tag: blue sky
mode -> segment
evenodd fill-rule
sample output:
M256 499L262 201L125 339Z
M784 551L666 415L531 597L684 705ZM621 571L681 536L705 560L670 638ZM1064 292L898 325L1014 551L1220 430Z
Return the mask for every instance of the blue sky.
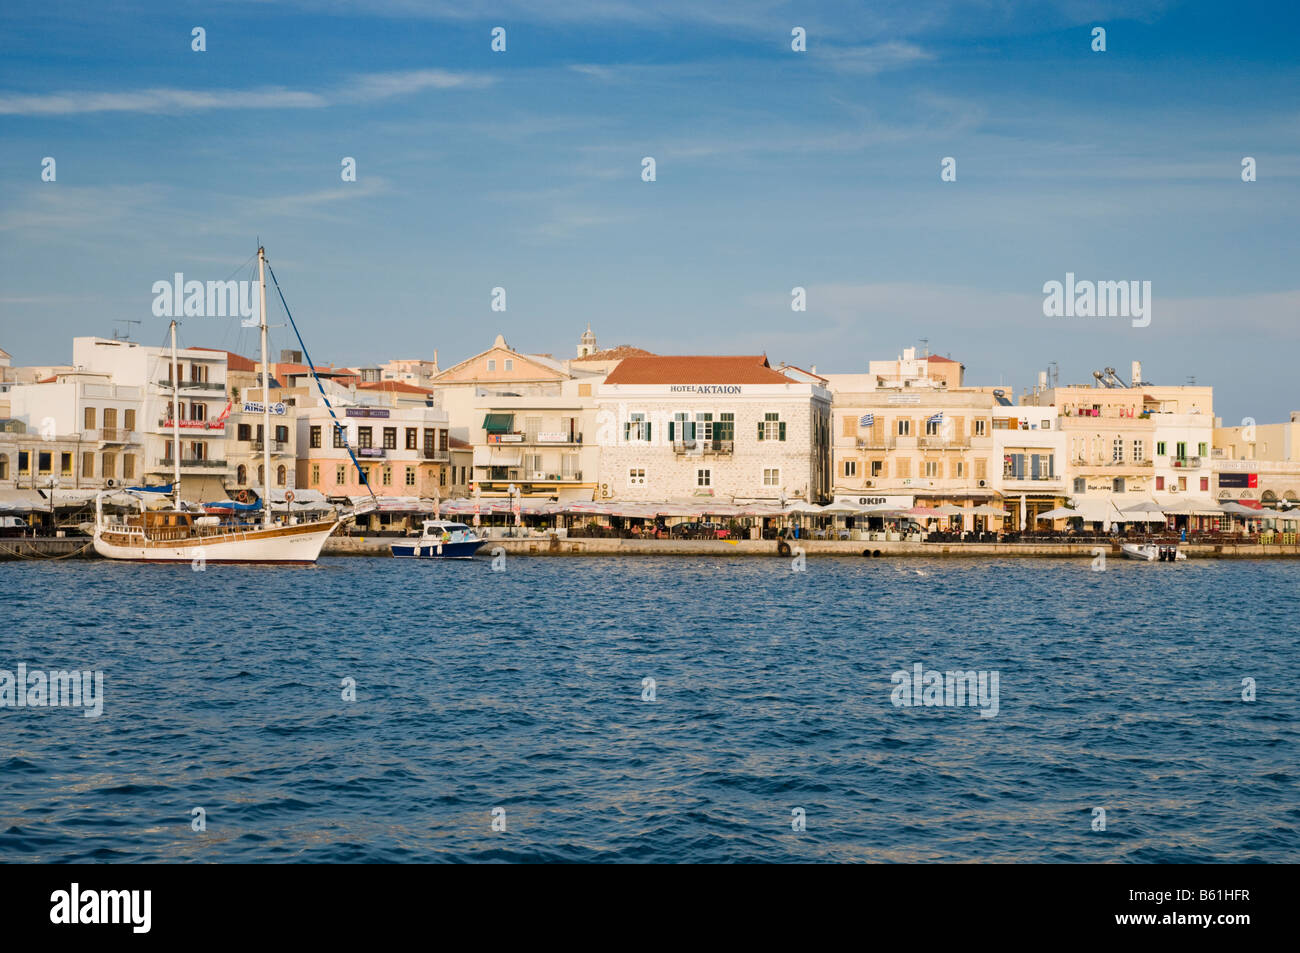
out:
M1300 61L1290 48L1298 21L1291 4L919 2L904 4L585 0L560 3L442 3L417 0L72 4L55 1L0 10L0 343L20 364L68 361L73 335L110 333L129 317L136 340L161 344L167 321L151 315L152 283L180 271L198 280L229 278L263 241L316 359L351 364L433 354L446 366L487 347L498 330L518 349L568 356L589 321L602 345L634 344L662 353L759 353L826 371L853 372L927 338L933 350L964 361L970 382L1024 387L1052 360L1064 381L1085 382L1093 369L1141 360L1149 380L1214 384L1219 415L1274 420L1299 407L1300 315L1296 228L1300 179ZM1042 287L1071 273L1095 280L1151 280L1154 300L1151 326L1137 329L1121 318L1044 318ZM253 352L256 340L235 321L193 318L182 327L183 342ZM1241 182L1242 156L1258 160L1258 182ZM940 182L942 157L957 158L957 182ZM792 287L808 289L808 311L790 311ZM507 52L490 51L492 27L507 28ZM507 288L508 311L489 310L493 287ZM357 182L340 181L342 157L356 157ZM190 51L192 27L207 29L207 52ZM40 181L42 157L57 159L57 182ZM1107 52L1090 50L1092 27L1106 27ZM656 158L657 182L641 181L641 157ZM792 27L807 29L807 52L790 50Z

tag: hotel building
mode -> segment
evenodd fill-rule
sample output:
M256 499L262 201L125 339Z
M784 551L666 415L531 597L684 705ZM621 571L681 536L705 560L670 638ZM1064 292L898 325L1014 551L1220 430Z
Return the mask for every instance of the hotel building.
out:
M829 498L830 392L820 384L797 381L771 368L764 356L643 356L624 358L596 389L596 437L600 452L596 499L657 502L709 498L730 502L778 501L796 499L819 502Z
M1300 498L1300 411L1292 411L1288 422L1214 428L1211 466L1215 474L1216 497L1219 502L1235 501L1246 505L1259 504L1271 508L1278 503L1296 503Z

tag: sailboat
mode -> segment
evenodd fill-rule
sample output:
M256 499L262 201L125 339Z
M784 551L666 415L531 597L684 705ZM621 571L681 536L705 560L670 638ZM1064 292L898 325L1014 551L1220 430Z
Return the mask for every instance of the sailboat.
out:
M366 511L362 506L349 513L310 521L273 521L270 505L270 439L263 440L263 482L260 526L186 510L180 500L180 453L179 374L176 339L176 322L172 320L170 330L173 395L173 461L172 508L151 511L144 500L149 494L140 495L140 513L123 517L109 516L103 509L104 492L96 497L96 516L93 544L97 553L109 559L149 562L277 563L308 564L316 562L326 539L343 523ZM260 328L264 419L263 434L271 434L265 271L266 265L264 248L258 248L261 315Z

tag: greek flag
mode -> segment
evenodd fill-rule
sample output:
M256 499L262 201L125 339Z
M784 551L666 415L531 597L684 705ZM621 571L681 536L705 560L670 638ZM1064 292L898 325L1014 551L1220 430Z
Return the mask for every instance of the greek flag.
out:
M943 412L939 412L927 418L927 423L938 424L942 424L943 420Z
M874 415L870 413L862 415L859 421L860 426L865 427L870 427L874 425Z

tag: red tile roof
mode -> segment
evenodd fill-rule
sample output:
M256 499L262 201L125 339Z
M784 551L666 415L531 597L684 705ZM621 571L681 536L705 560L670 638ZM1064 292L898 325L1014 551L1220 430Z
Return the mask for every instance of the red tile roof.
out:
M472 449L474 445L469 442L459 438L449 435L448 439L449 447L456 449Z
M434 393L433 389L424 388L398 381L380 381L378 382L365 382L357 384L357 389L388 392L420 394L426 395Z
M596 352L584 357L575 358L573 362L594 361L621 360L631 357L654 356L653 352L637 347L625 345L621 345Z
M226 354L228 370L240 372L255 372L258 364L251 359L241 355L218 348L196 347L192 349Z
M960 363L952 359L936 355L929 355L927 359L929 362L950 363Z
M772 369L764 355L746 355L742 356L641 356L624 358L606 380L608 384L748 384L790 383L791 379Z

